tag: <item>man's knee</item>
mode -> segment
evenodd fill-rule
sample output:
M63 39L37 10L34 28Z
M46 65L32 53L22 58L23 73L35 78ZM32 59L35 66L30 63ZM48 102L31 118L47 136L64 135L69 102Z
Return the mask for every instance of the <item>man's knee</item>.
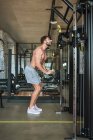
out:
M42 89L42 86L40 85L36 87L35 90L37 90L39 93Z
M39 86L38 89L38 91L41 91L42 90L42 86Z

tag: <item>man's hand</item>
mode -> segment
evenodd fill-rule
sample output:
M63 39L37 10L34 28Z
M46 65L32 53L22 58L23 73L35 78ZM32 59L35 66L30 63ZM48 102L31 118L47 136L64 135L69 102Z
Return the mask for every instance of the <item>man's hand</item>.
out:
M55 70L53 68L52 70L48 70L46 74L55 74Z

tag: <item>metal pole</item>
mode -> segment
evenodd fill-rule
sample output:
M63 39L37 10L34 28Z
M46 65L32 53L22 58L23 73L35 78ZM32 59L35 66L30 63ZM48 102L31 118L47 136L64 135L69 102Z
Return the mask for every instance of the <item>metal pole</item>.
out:
M63 66L62 61L62 47L60 50L60 102L61 112L63 109L62 98L63 94L62 87L62 68L63 68L62 64Z
M22 66L21 62L22 58L22 54L20 54L20 74L21 72L21 64Z
M70 47L68 43L67 50L68 55L67 53L68 56L67 59L68 57L67 62L67 74L68 86L67 85L68 89L68 100L69 98L69 82L70 70ZM69 108L69 99L68 101L68 110Z
M64 1L65 4L72 10L73 10L73 5L67 0L62 0L60 1Z
M60 53L60 87L59 85L60 91L60 112L56 112L56 114L61 114L63 111L63 94L62 85L63 87L62 78L62 73L63 67L62 54L63 49L60 47L60 51L59 49Z
M76 9L76 2L73 6L73 23L74 37L74 41L73 56L73 137L71 138L65 138L66 140L70 140L68 139L73 140L77 140L77 134L76 136L77 130L77 41L76 43L77 35L77 17L76 12L77 14Z
M10 48L8 51L8 93L10 96L11 92L11 81L12 83L11 78L11 60L12 50Z
M26 66L26 55L24 53L24 70Z
M15 83L17 83L18 71L18 43L16 43L16 52L15 65L15 74L16 80L15 78Z
M91 29L90 32L90 50L91 48L90 53L90 61L91 59L90 66L90 90L91 88L90 93L90 139L93 139L93 108L92 110L93 104L93 1L91 0L90 4L91 6L91 11L90 9L91 14L90 19L91 24L90 29Z
M75 46L73 52L74 53L73 56L73 136L74 140L78 139L77 138L76 133L77 128L76 130L77 126L76 128L77 122L77 40L76 42L77 36L77 21L76 8L76 4L74 4L73 9L73 28L74 32L75 38L74 42L75 40L74 44Z
M48 35L51 35L51 23L50 23L52 19L53 17L54 19L54 12L52 8L55 6L55 0L52 0L51 11L50 20L49 24Z
M68 80L69 78L69 74L70 74L69 70L70 66L70 56L69 47L69 43L67 48L68 56L67 62L68 68L68 74L67 72L68 76Z
M84 71L85 65L84 61L85 57L85 41L83 40L81 40L81 45L80 58L81 61L80 66L80 83L81 81L80 86L80 136L83 132L81 131L84 130L84 113L85 115L84 108L84 97L85 99L84 95L85 97L84 92ZM81 122L83 122L83 126L82 123ZM82 117L82 115L83 115L83 116Z
M86 8L85 23L85 31L88 38L87 41L87 46L89 46L85 48L85 70L84 85L84 136L88 136L89 138L90 132L89 128L90 120L89 122L90 110L90 88L91 90L90 85L91 81L90 80L91 74L90 76L90 71L91 63L90 65L91 60L90 58L91 54L90 51L91 53L90 42L90 34L91 30L90 26L91 28L90 19L91 19L90 14L90 5L86 4Z
M61 13L54 7L53 9L54 13L60 17L67 25L69 22L67 19L64 19L64 15Z

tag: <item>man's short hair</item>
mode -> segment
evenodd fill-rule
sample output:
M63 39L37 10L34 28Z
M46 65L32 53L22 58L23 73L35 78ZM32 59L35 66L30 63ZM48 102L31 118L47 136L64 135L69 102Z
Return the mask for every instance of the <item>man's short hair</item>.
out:
M51 37L48 35L44 35L46 36L42 36L40 40L40 41L42 45L47 37L51 40Z

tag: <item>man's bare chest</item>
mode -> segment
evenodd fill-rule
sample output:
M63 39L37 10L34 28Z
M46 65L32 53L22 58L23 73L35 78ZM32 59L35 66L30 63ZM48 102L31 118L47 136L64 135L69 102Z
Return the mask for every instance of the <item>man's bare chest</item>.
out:
M46 61L47 57L46 53L42 53L41 57L41 61L44 61L42 62Z

